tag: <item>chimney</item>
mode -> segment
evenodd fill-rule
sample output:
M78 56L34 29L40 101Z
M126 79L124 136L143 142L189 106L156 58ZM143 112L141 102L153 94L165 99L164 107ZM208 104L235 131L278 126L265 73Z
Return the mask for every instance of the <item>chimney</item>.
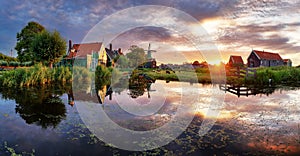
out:
M121 55L122 53L122 51L120 47L118 50L118 54Z
M112 44L110 42L109 49L111 52L112 50Z
M72 41L70 39L69 41L69 51L71 51L72 45Z

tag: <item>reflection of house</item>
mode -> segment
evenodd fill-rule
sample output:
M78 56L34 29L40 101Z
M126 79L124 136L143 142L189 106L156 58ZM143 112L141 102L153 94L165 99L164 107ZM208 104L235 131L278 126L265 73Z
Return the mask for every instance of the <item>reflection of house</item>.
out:
M115 61L114 63L114 61L121 55L123 55L122 50L121 52L121 48L120 48L117 50L112 50L112 43L111 45L110 43L109 48L110 49L106 48L105 49L107 56L107 66L114 66Z
M231 66L243 66L244 64L243 60L241 56L235 56L231 55L229 59L228 65Z
M99 89L97 94L98 102L101 104L103 104L106 96L109 96L109 100L112 100L112 93L113 93L112 89L110 85L105 85L100 91Z
M99 42L93 43L88 43L76 44L70 45L72 44L70 40L69 45L69 49L68 54L65 59L70 59L77 60L73 63L78 66L83 66L93 71L95 70L96 66L102 64L106 65L107 61L107 56L103 43Z
M292 61L289 59L283 59L285 67L286 66L287 66L291 67L292 65Z
M263 66L267 67L276 66L280 66L284 65L284 62L280 55L278 53L264 52L265 51L252 50L252 51L247 60L248 62L248 67L259 67Z

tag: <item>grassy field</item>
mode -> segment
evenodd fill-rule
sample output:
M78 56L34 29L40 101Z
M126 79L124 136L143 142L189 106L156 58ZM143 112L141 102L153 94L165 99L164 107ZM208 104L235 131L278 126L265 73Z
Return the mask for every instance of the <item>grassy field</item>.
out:
M238 85L271 85L269 84L276 85L300 85L300 68L292 67L288 67L282 66L280 67L268 67L256 68L256 77L246 77L246 71L241 70L240 76L229 74L225 74L221 68L216 67L208 69L209 68L199 68L194 70L190 69L182 70L167 70L145 69L141 69L137 72L146 74L152 78L155 79L170 81L178 81L206 83L224 83Z
M212 73L213 79L211 76L211 71L210 73L208 69L198 69L194 70L190 69L180 70L161 70L145 69L141 69L137 72L146 74L149 76L153 79L156 79L170 81L180 81L196 83L211 83L212 81L215 82L223 82L225 81L225 77L224 73L223 75L218 71L217 70L213 72L219 72L217 73Z

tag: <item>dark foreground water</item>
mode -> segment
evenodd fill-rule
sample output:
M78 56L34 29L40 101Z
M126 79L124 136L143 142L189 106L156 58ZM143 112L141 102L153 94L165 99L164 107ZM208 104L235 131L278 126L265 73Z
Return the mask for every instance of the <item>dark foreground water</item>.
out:
M0 155L10 155L14 154L47 156L48 155L144 155L148 154L157 155L264 155L300 155L300 92L297 88L289 87L271 88L268 94L259 94L239 97L231 93L225 93L223 108L218 108L219 115L207 114L210 104L213 99L212 85L191 84L180 82L171 82L157 81L140 88L134 86L127 89L115 89L110 86L106 86L98 93L91 87L75 88L69 85L63 87L53 86L24 89L1 88L0 101ZM111 144L107 144L96 137L89 129L87 118L81 118L85 107L90 106L96 109L103 109L113 121L122 127L136 131L143 131L152 130L162 126L170 121L180 104L188 104L188 101L180 103L186 94L181 93L190 91L186 86L196 87L199 98L195 100L196 109L189 114L194 116L193 120L180 136L163 147L146 151L136 152L118 149ZM204 137L197 134L204 118L217 119L217 121ZM126 110L130 112L132 107L157 105L162 103L162 107L153 107L130 114ZM95 115L93 122L103 120ZM137 115L141 112L146 115L141 117ZM89 104L85 104L84 100L88 98ZM120 138L119 142L127 142ZM158 111L152 115L151 111Z

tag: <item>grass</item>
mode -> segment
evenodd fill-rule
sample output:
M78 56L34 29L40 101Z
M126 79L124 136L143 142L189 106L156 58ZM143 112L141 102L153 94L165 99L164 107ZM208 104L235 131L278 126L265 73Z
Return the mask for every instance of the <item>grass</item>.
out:
M256 78L246 78L245 80L247 84L267 85L269 84L269 80L271 80L271 84L277 85L284 84L292 85L299 84L300 80L300 70L299 68L291 67L286 67L280 66L282 67L270 67L258 68L257 71Z
M2 86L11 87L35 86L53 83L62 83L71 82L72 80L72 69L71 69L67 67L60 67L51 69L40 64L34 65L36 66L25 68L18 68L14 70L7 71L0 73L2 74L0 78L0 83Z
M139 70L140 73L144 73L151 77L152 79L156 79L170 81L178 81L189 82L198 83L196 82L203 83L211 83L212 81L210 73L208 69L199 70L178 70L174 71L168 70L158 70L146 69L142 69L144 70ZM221 80L221 77L216 77L218 78L214 78L214 80Z
M181 81L188 82L211 83L225 83L237 85L269 85L270 78L272 85L299 85L300 81L300 68L281 66L277 67L265 67L256 69L256 77L246 77L246 71L240 69L241 76L237 76L233 74L227 74L225 79L225 73L222 72L221 68L217 67L205 68L196 68L195 70L191 69L179 70L174 71L172 70L167 70L145 69L139 69L138 72L147 74L149 76L154 79L164 80L169 81ZM236 72L232 68L230 72Z

